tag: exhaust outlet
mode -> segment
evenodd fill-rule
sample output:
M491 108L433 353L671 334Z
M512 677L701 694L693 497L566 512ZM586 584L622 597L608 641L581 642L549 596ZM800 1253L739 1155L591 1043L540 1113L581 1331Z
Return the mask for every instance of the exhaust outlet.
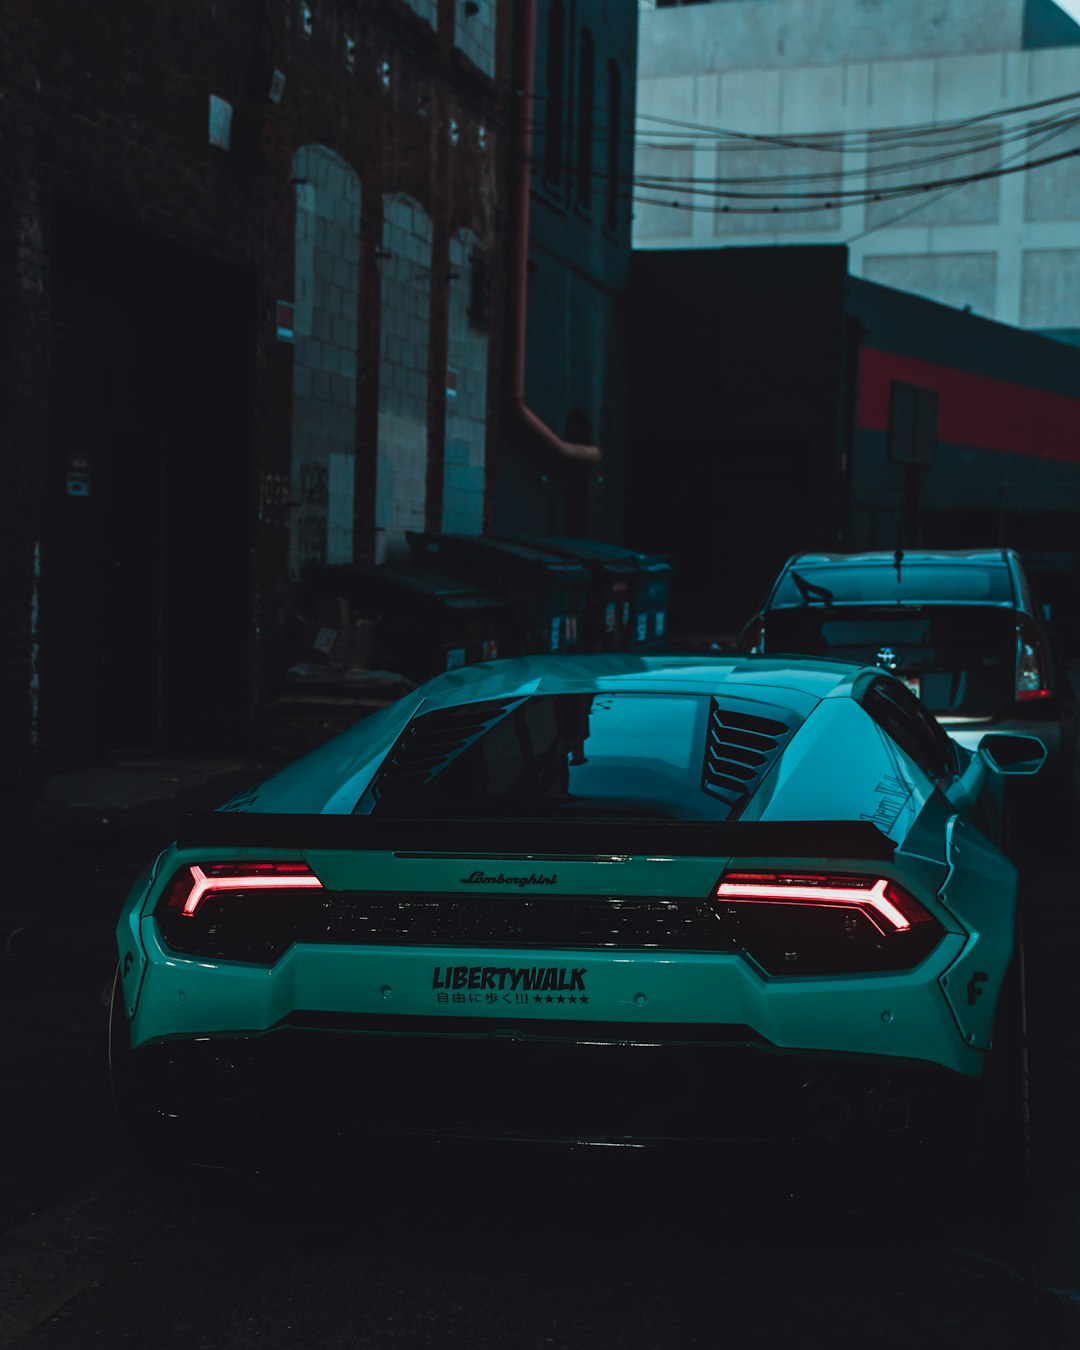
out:
M910 1127L913 1113L911 1103L905 1098L889 1092L875 1092L870 1094L871 1120L876 1127L886 1133L895 1134L903 1133Z
M852 1114L850 1102L846 1097L835 1091L825 1091L818 1096L814 1104L814 1121L820 1128L832 1132L844 1129L850 1121Z

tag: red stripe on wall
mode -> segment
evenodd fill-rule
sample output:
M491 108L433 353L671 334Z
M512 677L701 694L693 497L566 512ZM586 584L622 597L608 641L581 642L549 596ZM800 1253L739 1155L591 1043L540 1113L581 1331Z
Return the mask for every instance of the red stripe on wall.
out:
M944 442L1043 458L1080 462L1080 398L1068 397L874 349L863 348L860 369L859 427L866 430L888 431L891 383L895 380L939 391L938 440Z

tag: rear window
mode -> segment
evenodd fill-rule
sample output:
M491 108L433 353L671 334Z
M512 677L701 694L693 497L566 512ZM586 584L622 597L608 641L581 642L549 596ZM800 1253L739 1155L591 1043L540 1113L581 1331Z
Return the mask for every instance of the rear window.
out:
M418 716L390 755L358 807L361 813L427 818L474 819L480 817L726 819L744 803L790 733L791 715L777 708L772 719L755 713L756 703L727 716L709 696L688 694L580 693L530 697L505 704L468 705ZM736 780L730 788L717 765L718 736L738 759Z
M1014 600L1009 572L1004 564L952 564L903 562L899 570L890 563L814 565L799 566L783 574L771 603L772 607L786 607L810 604L955 602L1012 605Z

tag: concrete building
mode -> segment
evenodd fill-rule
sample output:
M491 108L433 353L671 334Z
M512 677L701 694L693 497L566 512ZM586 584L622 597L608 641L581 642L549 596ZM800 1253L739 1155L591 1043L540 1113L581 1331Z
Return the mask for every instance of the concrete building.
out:
M681 578L671 620L676 632L736 631L755 609L785 558L798 551L997 546L1018 548L1043 602L1050 602L1070 650L1080 650L1080 349L850 275L844 246L760 248L637 251L632 270L635 323L632 341L627 527L641 548L672 556Z
M847 243L852 274L1070 342L1080 339L1080 28L1049 0L726 0L665 4L643 6L640 36L634 238L636 249L696 249L734 245ZM1042 158L1048 163L1026 171L1022 166Z

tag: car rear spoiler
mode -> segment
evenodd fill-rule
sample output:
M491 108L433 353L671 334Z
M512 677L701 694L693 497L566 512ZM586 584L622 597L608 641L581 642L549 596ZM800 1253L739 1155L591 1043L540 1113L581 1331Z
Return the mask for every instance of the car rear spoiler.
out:
M346 850L425 854L450 854L491 857L530 856L672 856L842 858L891 862L896 844L869 821L734 822L602 821L408 819L347 815L309 815L216 811L189 814L182 818L177 842L180 847L246 848L281 847L308 850Z

